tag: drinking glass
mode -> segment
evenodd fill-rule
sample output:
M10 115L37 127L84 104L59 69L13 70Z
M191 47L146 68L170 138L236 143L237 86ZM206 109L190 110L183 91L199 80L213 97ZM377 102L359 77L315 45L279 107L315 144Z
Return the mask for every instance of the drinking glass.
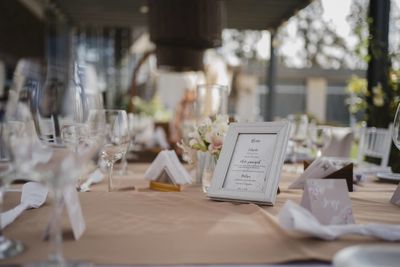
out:
M15 163L11 147L11 139L15 139L13 140L16 141L22 136L24 129L24 124L21 122L12 122L8 123L0 123L0 212L2 212L4 195L5 189L11 182L15 177ZM1 227L0 228L0 259L5 259L19 254L24 251L24 245L19 241L11 240L4 236ZM0 224L1 226L1 215L0 217Z
M133 113L129 113L127 114L128 120L128 128L129 138L129 142L128 146L127 151L123 156L119 165L120 165L118 172L119 175L127 175L128 173L127 166L128 164L127 159L127 155L132 147L133 146L132 141L132 140L135 135L136 130L135 127L136 125L134 115Z
M79 262L71 262L64 259L63 252L63 243L61 223L64 207L64 191L70 187L74 187L75 177L79 177L86 168L86 165L98 151L98 143L91 140L82 143L74 144L75 152L71 147L67 140L57 139L56 143L54 139L45 137L32 138L30 143L25 142L24 146L30 149L18 152L17 156L31 162L25 165L30 169L23 169L28 172L31 178L39 181L47 185L53 197L51 218L49 223L50 253L47 261L29 264L29 266L85 266L85 263Z
M303 114L292 114L288 116L288 119L291 125L290 132L290 140L293 142L294 146L293 145L292 161L295 165L297 162L297 154L299 153L299 149L303 144L307 137L308 122L308 118L307 115ZM295 172L299 172L299 168L295 168Z
M101 157L106 163L109 171L108 180L108 190L109 192L113 190L113 184L112 180L113 170L113 166L116 161L122 158L127 151L130 141L129 128L127 114L124 110L90 110L87 123L91 134L95 135L104 134L104 141L101 149Z
M73 123L69 124L66 124L62 126L61 131L61 139L63 144L64 144L71 149L74 153L78 154L80 145L86 145L89 141L90 137L89 134L89 130L86 124L80 123ZM78 176L77 178L76 176L76 187L79 188L80 184L80 177L82 176Z
M392 137L393 141L397 148L398 149L400 150L400 103L397 108L397 110L395 115L393 127L392 132Z
M317 151L317 157L321 157L322 153L322 149L328 145L331 139L331 130L329 127L325 126L310 125L309 129L310 137L312 144L316 147Z
M228 110L228 87L223 85L210 84L197 85L196 98L196 110L197 120L200 120L206 117L215 117L216 115L223 114L221 115L227 114Z
M67 75L68 69L63 65L57 65L50 61L48 63L48 69L45 83L34 91L30 107L34 120L37 136L32 139L31 148L34 152L27 161L31 160L32 164L26 164L30 167L29 174L32 178L37 179L47 185L53 196L53 210L51 215L50 228L50 243L51 251L48 260L44 262L33 263L29 266L64 266L83 265L79 262L69 262L64 259L62 247L63 241L61 227L61 221L64 208L64 203L63 192L70 186L74 186L75 179L81 175L85 169L87 164L97 152L98 144L94 141L96 138L90 138L90 142L80 143L76 144L71 137L76 135L75 131L71 133L71 136L62 133L63 128L83 121L83 95L71 76ZM72 145L75 149L70 149ZM35 157L41 160L35 160Z

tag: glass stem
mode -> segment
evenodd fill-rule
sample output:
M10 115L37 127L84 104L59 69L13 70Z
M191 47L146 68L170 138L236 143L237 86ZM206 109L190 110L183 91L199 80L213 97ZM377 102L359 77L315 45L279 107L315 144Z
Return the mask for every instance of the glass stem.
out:
M109 175L108 178L108 192L111 192L112 190L112 178L113 168L113 164L112 162L108 162Z
M64 261L62 245L63 240L62 236L61 219L63 211L63 206L64 208L63 201L62 190L53 188L54 195L53 212L53 220L49 223L51 223L51 231L50 238L51 246L50 261L57 263L63 263Z
M120 175L123 175L127 173L127 163L128 165L127 161L126 154L125 152L124 154L121 161L121 168Z

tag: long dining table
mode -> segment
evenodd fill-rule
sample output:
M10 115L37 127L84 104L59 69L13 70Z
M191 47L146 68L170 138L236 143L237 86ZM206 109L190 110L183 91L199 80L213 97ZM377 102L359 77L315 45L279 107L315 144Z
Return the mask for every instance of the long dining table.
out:
M128 165L128 174L114 177L119 189L108 193L106 181L92 186L91 192L78 193L87 228L80 240L74 240L66 213L63 219L64 254L67 260L81 260L100 265L212 265L219 264L228 265L235 264L244 265L255 264L260 265L308 261L330 262L335 254L341 249L352 245L365 244L399 245L400 243L380 241L372 238L356 236L346 236L334 241L325 241L284 230L279 226L277 215L284 203L288 200L300 203L303 190L289 190L288 185L298 176L283 169L279 186L281 191L274 206L264 206L213 201L203 193L200 185L186 185L181 192L160 192L149 189L149 183L144 178L144 173L149 164L137 163ZM397 185L379 182L375 177L370 177L367 181L355 186L354 192L349 193L356 223L377 223L400 224L400 207L390 203L390 199ZM50 243L43 240L43 234L51 214L51 199L48 199L43 207L26 211L4 231L6 236L23 242L27 248L22 254L6 260L0 264L22 264L46 259L50 250ZM15 206L19 201L21 192L10 192L5 195L5 209Z

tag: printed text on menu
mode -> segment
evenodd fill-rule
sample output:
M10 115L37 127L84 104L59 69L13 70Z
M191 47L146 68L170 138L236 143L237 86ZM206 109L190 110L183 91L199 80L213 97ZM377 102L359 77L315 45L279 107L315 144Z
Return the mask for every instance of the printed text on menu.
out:
M237 191L260 192L265 191L266 182L270 169L276 143L276 134L239 134L223 186L224 189Z

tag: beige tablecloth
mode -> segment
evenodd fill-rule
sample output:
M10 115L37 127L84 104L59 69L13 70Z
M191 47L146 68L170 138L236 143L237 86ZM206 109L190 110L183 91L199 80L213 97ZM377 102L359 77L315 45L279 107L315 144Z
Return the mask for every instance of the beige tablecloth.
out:
M350 236L333 242L323 241L285 232L277 225L275 216L286 200L291 199L299 203L302 190L287 190L288 183L294 176L284 172L280 186L282 193L278 195L276 207L262 207L252 204L235 204L208 200L198 186L188 186L180 193L167 193L151 191L146 188L147 184L141 178L147 165L130 165L133 174L120 179L122 186L135 185L136 189L109 193L104 191L105 184L95 185L92 192L79 194L87 225L87 229L80 241L73 241L66 219L64 223L65 240L64 249L66 258L72 260L85 260L100 264L250 264L281 263L296 260L320 260L329 261L338 250L347 246L363 243L385 243L373 239ZM400 208L388 203L396 185L370 182L362 186L356 186L356 191L351 194L356 223L379 222L400 224ZM21 255L3 263L22 263L46 259L49 249L49 243L40 240L51 210L50 203L46 203L44 207L26 212L4 231L7 236L23 241L28 249ZM19 193L9 193L6 197L6 206L10 207L19 201Z

